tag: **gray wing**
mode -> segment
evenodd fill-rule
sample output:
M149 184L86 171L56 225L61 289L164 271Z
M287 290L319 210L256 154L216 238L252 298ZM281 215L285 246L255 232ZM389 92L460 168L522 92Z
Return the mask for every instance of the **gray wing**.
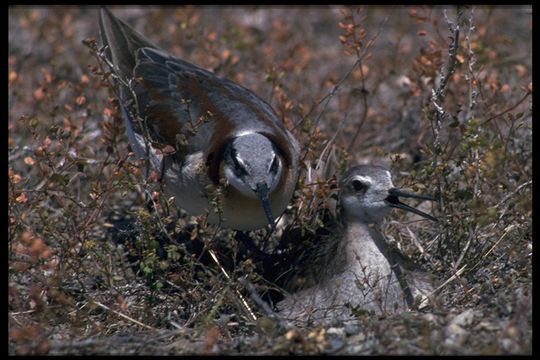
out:
M377 245L390 264L402 288L409 307L414 306L414 300L417 294L428 295L434 288L435 276L422 269L420 265L416 263L396 248L388 245L386 241L379 231L370 228L370 233L375 240Z

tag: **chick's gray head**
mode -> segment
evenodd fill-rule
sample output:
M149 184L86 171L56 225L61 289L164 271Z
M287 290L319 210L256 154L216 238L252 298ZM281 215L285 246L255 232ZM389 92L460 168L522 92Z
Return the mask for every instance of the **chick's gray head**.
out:
M410 212L412 212L430 220L437 221L434 217L421 211L401 202L399 197L415 198L425 200L435 200L433 197L406 192L395 187L392 181L391 174L388 170L380 166L364 165L360 165L350 169L345 173L340 182L340 201L342 214L345 221L358 221L368 223L381 221L384 216L393 208L398 208Z

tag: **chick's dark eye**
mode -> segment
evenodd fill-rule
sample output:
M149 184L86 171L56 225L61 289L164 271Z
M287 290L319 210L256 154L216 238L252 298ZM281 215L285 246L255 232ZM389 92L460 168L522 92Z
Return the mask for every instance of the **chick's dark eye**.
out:
M354 180L353 179L352 184L353 187L356 192L365 191L367 188L367 184L364 183L358 180Z

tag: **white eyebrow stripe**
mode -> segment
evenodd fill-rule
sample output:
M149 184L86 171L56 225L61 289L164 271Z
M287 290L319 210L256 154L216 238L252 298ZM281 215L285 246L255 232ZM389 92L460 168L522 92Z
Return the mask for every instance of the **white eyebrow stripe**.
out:
M268 171L270 171L272 167L273 163L273 162L277 160L279 164L280 160L277 156L275 152L273 152L273 154L271 155L273 155L272 159L269 164Z
M372 184L372 178L368 176L364 176L358 175L354 177L353 180L358 180L364 183Z
M235 137L239 137L247 135L258 134L258 133L252 130L243 130L245 131L240 131L235 134Z
M235 155L236 159L241 166L245 169L247 169L246 165L243 159L237 155L236 156Z

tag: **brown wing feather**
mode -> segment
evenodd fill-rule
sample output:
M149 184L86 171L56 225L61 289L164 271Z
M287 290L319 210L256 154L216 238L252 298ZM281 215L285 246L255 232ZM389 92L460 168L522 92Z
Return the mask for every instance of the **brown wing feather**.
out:
M134 131L144 136L158 148L160 144L172 145L177 151L179 160L182 154L203 151L208 167L208 176L217 184L219 177L219 164L223 155L225 144L240 131L252 131L264 134L276 145L289 168L295 167L296 149L291 149L291 143L295 139L290 139L284 126L269 104L247 89L229 80L220 78L214 74L182 60L174 58L162 51L104 8L100 14L100 25L103 42L107 47L106 53L115 66L120 82L120 92L121 102L131 115L129 120Z

